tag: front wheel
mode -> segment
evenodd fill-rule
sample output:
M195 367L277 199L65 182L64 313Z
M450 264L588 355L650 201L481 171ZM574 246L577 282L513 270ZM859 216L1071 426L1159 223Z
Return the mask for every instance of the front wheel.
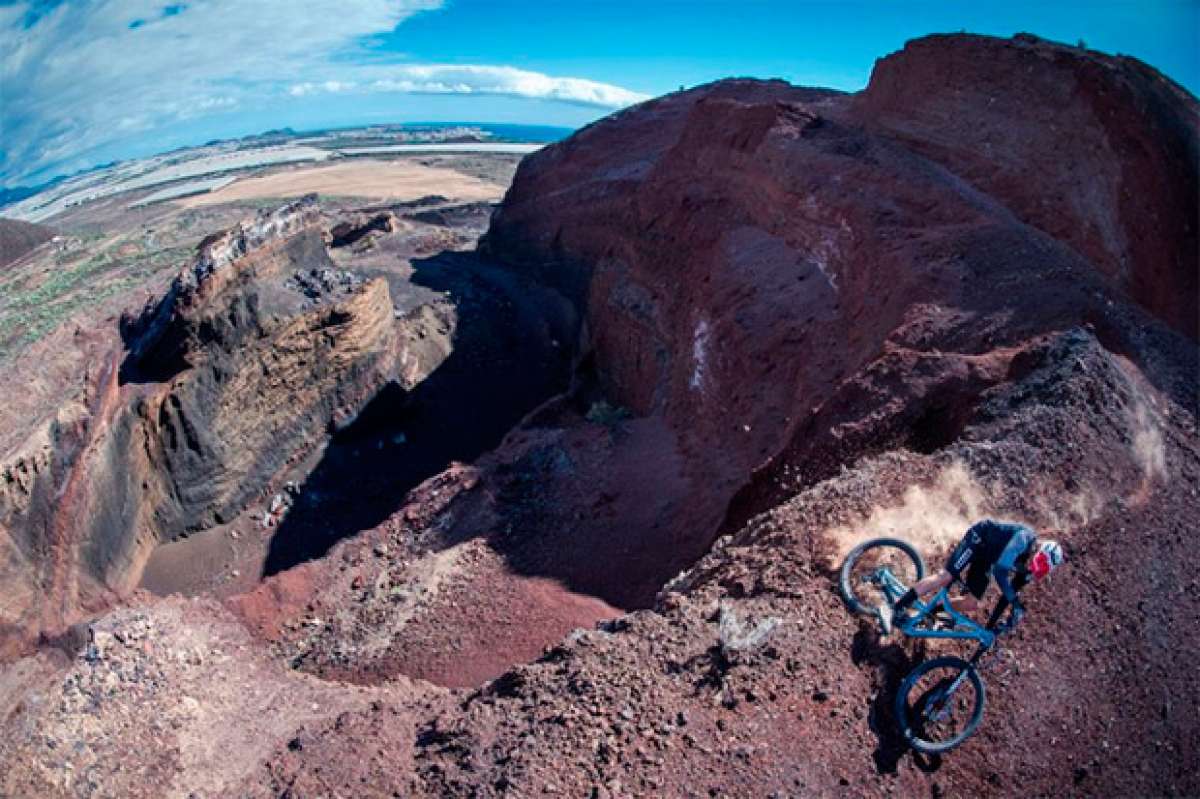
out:
M915 750L930 754L944 753L958 746L974 733L981 722L985 704L984 686L977 670L968 662L958 657L946 656L926 661L913 670L904 680L896 696L894 709L897 722L904 737Z
M839 584L840 593L850 610L857 613L869 613L889 599L881 584L876 579L877 572L885 567L906 589L925 576L925 564L917 550L910 544L903 540L891 538L876 538L860 544L851 551L842 565Z

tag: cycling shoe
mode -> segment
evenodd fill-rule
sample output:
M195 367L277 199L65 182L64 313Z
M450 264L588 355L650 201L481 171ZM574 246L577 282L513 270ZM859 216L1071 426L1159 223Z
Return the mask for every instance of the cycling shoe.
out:
M885 635L890 635L893 629L893 624L895 616L894 610L892 606L887 604L882 604L876 608L876 614L878 617L882 628Z

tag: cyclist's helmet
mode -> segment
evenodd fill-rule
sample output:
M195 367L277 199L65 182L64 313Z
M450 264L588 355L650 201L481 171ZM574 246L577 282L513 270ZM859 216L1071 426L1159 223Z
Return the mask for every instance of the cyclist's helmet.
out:
M1037 544L1034 552L1030 557L1028 563L1028 570L1035 580L1040 580L1046 576L1064 560L1064 554L1061 545L1052 540L1043 540Z

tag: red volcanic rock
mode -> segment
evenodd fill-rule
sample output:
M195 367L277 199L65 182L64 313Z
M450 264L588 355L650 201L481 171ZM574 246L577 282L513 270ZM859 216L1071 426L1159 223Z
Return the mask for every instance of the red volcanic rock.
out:
M1192 651L1191 635L1178 629L1198 605L1186 574L1183 531L1194 513L1196 343L1178 330L1179 307L1156 300L1187 286L1176 270L1156 279L1116 271L1078 230L1091 223L1048 229L1014 208L1015 200L868 117L864 99L779 84L727 81L642 104L525 159L483 245L490 256L558 288L578 304L587 320L580 347L609 398L634 416L609 435L547 408L478 465L482 489L449 506L459 531L485 529L489 513L509 523L487 539L522 568L530 548L539 567L628 607L646 602L634 590L709 549L699 564L666 583L652 610L572 634L536 663L515 667L433 720L419 742L414 775L372 774L388 790L429 795L557 790L574 795L1185 792L1197 787L1189 765L1146 768L1149 739L1188 752L1200 730L1174 703L1120 708L1111 696L1197 696L1189 679L1161 666L1156 653ZM933 561L980 514L1066 528L1071 570L1055 586L1031 596L1035 618L1009 650L1020 660L988 675L992 702L986 728L931 775L910 761L889 717L895 684L924 650L880 641L870 622L855 622L831 592L830 564L861 537L889 533L915 539ZM312 610L322 618L349 613L302 655L327 676L378 679L398 670L450 681L432 668L446 655L420 651L433 641L461 656L455 676L474 675L483 658L475 642L507 625L526 635L544 619L531 607L529 628L503 602L470 606L486 592L458 591L386 643L396 604L326 592ZM330 750L310 759L277 752L265 793L293 784L352 786L356 747L388 733L370 714L316 736ZM734 616L748 626L781 622L767 645L746 654L729 654L720 619ZM1162 564L1152 583L1118 577L1131 561ZM1161 635L1151 643L1120 608L1137 608ZM654 433L654 451L621 442ZM1186 229L1168 240L1175 252L1190 246ZM487 638L491 655L518 636Z
M324 559L278 575L228 605L271 645L279 671L298 669L329 680L377 684L405 675L476 688L458 693L416 682L404 696L363 705L360 685L324 693L308 718L287 717L301 695L222 682L218 706L244 705L272 722L252 749L263 768L223 770L222 746L240 746L227 716L166 714L171 730L150 736L158 717L120 690L79 707L75 686L110 685L105 659L88 650L43 686L44 700L1 713L0 757L19 765L0 777L0 791L23 793L54 778L64 791L197 784L213 794L541 795L1184 795L1197 793L1200 687L1186 665L1200 656L1193 634L1200 603L1191 555L1200 461L1196 432L1197 349L1184 260L1196 247L1185 182L1165 167L1196 148L1195 101L1138 63L1043 43L934 36L883 62L867 93L854 96L772 82L726 81L661 98L611 116L525 159L483 245L488 276L514 278L507 292L475 284L468 293L554 305L551 295L513 275L556 288L581 312L576 341L552 340L574 354L575 389L532 412L489 454L425 480L379 526L338 543ZM835 593L833 567L856 541L885 533L914 540L931 564L981 515L1061 530L1068 565L1024 596L1030 614L987 666L988 712L976 736L937 762L912 757L891 716L895 689L910 667L944 647L881 636L872 619L851 617ZM197 344L203 318L185 309L151 314L129 329L147 366L199 368L211 355ZM135 661L163 708L186 706L205 672L218 681L261 653L259 642L223 650L184 675L158 665L179 655L154 649ZM93 768L98 757L62 729L100 730L105 750L129 752L115 775ZM177 639L166 602L148 610L158 648ZM200 603L193 625L211 628L228 613ZM481 340L505 339L515 328L483 325ZM462 326L482 305L459 305ZM9 678L35 682L24 665ZM1142 186L1142 206L1124 197Z
M774 83L728 81L656 100L602 121L525 161L483 245L488 254L574 299L587 321L580 344L582 384L595 376L615 408L588 400L575 410L547 407L478 464L479 487L452 489L463 499L445 517L416 494L387 527L418 564L417 575L391 570L392 583L425 585L423 553L482 537L520 574L558 579L568 588L625 609L650 606L660 586L706 551L715 537L863 458L899 447L932 454L955 442L983 411L989 394L1026 375L1039 342L1068 328L1131 359L1169 399L1187 404L1195 377L1193 346L1127 297L1123 285L1062 241L1017 218L1007 206L936 162L856 121L856 97ZM510 604L492 600L497 622L483 622L483 612L462 613L439 578L441 597L409 615L370 600L355 604L348 621L326 626L319 644L300 646L306 668L327 676L371 681L402 673L467 685L506 659L526 658L531 638ZM511 586L511 575L487 557L457 576L463 594L481 593L473 585ZM569 603L549 602L525 610L550 641L562 631ZM339 591L312 598L321 618L344 615ZM576 624L591 624L596 614L580 605ZM359 591L383 577L358 574ZM403 614L403 631L380 632ZM445 663L447 639L458 656Z
M1001 202L1019 218L1070 245L1145 307L1193 339L1200 335L1197 230L1200 213L1200 105L1186 90L1138 60L1057 45L1026 35L1007 40L978 36L933 36L911 42L902 50L879 61L866 90L854 100L853 117L902 141L906 146L948 167L953 173Z
M1081 236L1091 222L1045 232L1013 210L1009 195L933 156L975 147L969 137L953 148L955 131L974 131L971 107L961 107L955 128L932 130L918 147L896 139L900 110L882 130L870 114L872 94L856 97L769 83L728 81L664 97L601 121L524 160L483 244L488 253L558 286L586 308L589 350L611 395L640 415L662 416L677 433L688 479L677 514L660 533L666 551L684 560L707 547L733 495L753 472L785 467L819 478L860 452L881 450L914 436L914 421L950 441L980 392L1004 374L956 379L954 358L939 358L920 389L898 385L853 403L849 415L899 413L899 421L849 441L811 446L851 386L850 377L898 350L968 355L1020 344L1036 334L1092 323L1113 346L1151 364L1150 350L1180 346L1156 319L1124 301L1129 291L1169 325L1183 325L1189 276L1175 266L1153 281L1148 271L1117 273L1106 249L1093 262ZM1014 141L1052 139L1060 150L1068 141L1047 130L1060 107L1054 95L1031 96L1020 81L1006 94L1003 71L982 82L1003 103L1023 106ZM1180 146L1196 146L1196 125L1186 125L1194 100L1164 91L1154 95L1164 115L1180 122L1170 137L1147 131L1137 157L1170 164ZM1116 152L1086 149L1071 156L1106 174L1135 168ZM1106 64L1107 70L1144 76L1147 69L1047 45L1059 60ZM1175 256L1195 247L1193 229L1164 227L1163 247ZM1154 192L1150 214L1178 216L1187 204L1173 193ZM1024 195L1036 208L1053 201L1050 173L1042 194L1033 180ZM923 44L952 58L973 39ZM769 506L738 500L737 518ZM910 396L901 409L886 411L897 390ZM789 454L799 446L811 454L798 464Z

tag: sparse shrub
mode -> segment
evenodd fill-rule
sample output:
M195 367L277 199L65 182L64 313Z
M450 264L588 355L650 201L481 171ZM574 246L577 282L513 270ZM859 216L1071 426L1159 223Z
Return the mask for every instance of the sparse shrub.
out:
M593 403L586 414L586 419L591 422L600 424L611 429L618 426L632 415L628 410L619 406L613 406L603 399Z

